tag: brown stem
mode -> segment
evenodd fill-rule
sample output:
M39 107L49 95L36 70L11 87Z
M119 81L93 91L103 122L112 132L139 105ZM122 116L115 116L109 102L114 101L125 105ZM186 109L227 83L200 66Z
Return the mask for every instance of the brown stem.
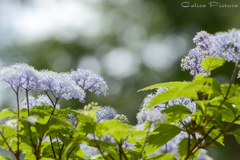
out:
M60 147L57 135L56 138L59 150L60 150Z
M213 126L205 135L204 137L198 140L192 149L193 150L188 151L188 153L186 157L183 159L186 160L192 155L199 149L199 146L197 145L201 144L201 143L210 133L214 128L215 130L215 126Z
M219 135L209 142L204 145L203 147L207 147L213 143L216 142L219 137L226 133L229 128L233 125L235 121L239 120L240 116L240 115L237 117L229 124L227 126Z
M63 144L60 151L59 156L59 160L61 160L61 156L64 146L64 144Z
M53 101L47 92L45 91L46 96L47 95L51 102L54 107L54 105Z
M78 145L75 145L71 150L68 155L67 158L67 160L68 160L72 152Z
M20 153L19 144L20 146L19 137L19 123L17 123L17 150L15 155L17 159L18 160L20 160L19 155L20 157ZM18 115L18 121L19 119L20 108L19 105L19 98L18 91L19 93L19 89L18 87L17 92L15 92L16 94L17 101Z
M15 153L10 146L4 136L2 132L0 130L0 134L6 144L8 148L12 153L12 154L16 154Z
M56 159L56 157L55 152L53 147L51 135L48 137L50 137L51 149L52 147L53 154Z
M53 109L50 116L48 121L47 124L50 122L51 118L52 117L56 107L57 103L59 99L57 97L55 104L54 103Z
M118 143L120 152L121 152L126 160L128 160L128 159L124 152L122 148L122 143L123 145L122 139L120 143ZM120 158L121 160L121 157Z

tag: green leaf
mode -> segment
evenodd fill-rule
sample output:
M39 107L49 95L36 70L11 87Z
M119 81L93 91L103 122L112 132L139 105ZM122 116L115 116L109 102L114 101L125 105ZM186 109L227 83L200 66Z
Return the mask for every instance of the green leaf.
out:
M238 143L240 144L240 129L235 130L228 133L230 134L233 134L235 137Z
M186 155L187 155L188 151L188 144L189 146L188 138L184 138L178 145L179 146L178 148L178 152L179 154L182 158L183 160ZM193 155L187 159L192 160L195 158L193 157L198 157L200 153L200 149L198 149L198 151L193 154L195 155ZM190 139L190 150L193 148L195 143L194 143L192 139Z
M22 143L21 142L20 147L24 154L26 154L25 157L26 160L36 160L36 157L33 152L34 152L34 149L28 145L24 143Z
M112 120L108 121L104 121L99 124L101 124L107 127L108 129L103 132L102 131L102 136L103 134L106 135L112 135L117 142L121 142L120 141L129 137L133 135L134 129L135 131L134 127L125 123L120 122L120 121L115 120Z
M0 160L13 160L11 158L0 156Z
M225 63L225 60L223 58L215 57L206 57L208 58L204 58L201 64L202 68L204 68L207 72L208 73L210 74L211 71L221 66Z
M43 156L52 154L52 151L50 142L42 142L41 144L42 148L41 146L41 152Z
M182 89L182 92L191 91L195 91L202 92L206 94L210 94L209 100L210 99L217 96L221 95L221 89L220 84L216 79L212 78L205 78L203 79L197 79L185 86L186 87Z
M201 101L195 101L196 105L197 103L197 107L204 115L206 111L206 106L208 105L208 101L203 100Z
M148 160L160 160L158 159L162 160L160 159L165 160L174 160L174 157L177 155L172 155L167 153L165 154L156 154L153 156L149 156L145 159Z
M7 138L10 137L16 134L16 129L14 128L8 127L6 126L2 128L2 133L6 139Z
M226 101L222 104L222 108L223 107L227 109L232 112L233 116L236 114L237 110L237 108L232 105L234 104L230 101L228 100L224 100ZM210 101L209 101L211 105L215 105L219 106L221 104L224 99L222 96L221 97L217 97L213 99Z
M147 140L147 144L145 150L147 153L148 154L152 153L159 148L165 144L170 140L173 138L181 132L181 129L174 125L167 124L163 124L158 127L158 128L153 131L155 132L159 132L158 134L150 135Z
M169 106L169 107L161 111L163 113L167 113L165 114L176 112L181 112L189 114L191 114L191 111L186 107L182 105L172 105L174 106Z
M217 137L221 132L220 130L222 129L216 129L212 130L209 134L209 136L213 139ZM223 143L224 137L223 135L221 136L217 139L217 142L224 146L224 141Z
M92 155L88 153L84 151L83 150L84 159L86 160L90 160L91 156Z
M62 160L65 160L70 150L71 149L76 145L78 145L83 142L85 141L86 143L88 140L88 138L84 135L80 136L76 138L73 138L69 139L69 142L65 149L64 148L63 153Z
M202 79L206 77L206 73L201 73L195 76L196 81L197 80Z
M185 83L187 82L166 82L168 83L163 83L152 85L150 86L137 91L137 92L150 90L155 89L157 89L161 87L168 87L169 89L177 87L181 87L187 84Z
M93 147L97 147L96 144L99 144L100 148L104 150L113 151L117 150L118 149L116 145L117 144L115 144L108 142L97 140L92 139L92 141L91 139L88 143L88 145Z
M197 93L193 90L186 90L185 86L184 89L183 91L183 88L176 88L170 89L166 91L163 93L159 94L153 98L152 99L150 103L149 101L149 106L148 104L147 108L150 108L159 104L161 104L169 101L173 99L181 98L185 98L188 97L194 99L198 99L198 97ZM186 86L188 85L184 85Z
M232 84L228 94L228 97L232 96L238 93L240 93L240 88L238 84ZM227 82L226 84L222 84L221 86L221 90L223 95L226 95L227 91L228 91L229 85Z
M13 112L9 109L3 109L0 113L0 119L7 118L8 117L12 118L16 118L17 116L17 114Z
M170 106L167 108L161 111L161 112L166 114L167 123L170 124L178 122L180 120L182 120L187 116L191 114L191 111L186 107L182 105L173 105L175 106Z

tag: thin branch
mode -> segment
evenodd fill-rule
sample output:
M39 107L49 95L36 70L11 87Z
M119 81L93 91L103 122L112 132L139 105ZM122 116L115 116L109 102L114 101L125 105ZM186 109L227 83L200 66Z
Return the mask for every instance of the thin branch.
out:
M16 156L17 160L21 158L19 158L20 154L19 145L20 145L19 138L19 123L17 123L17 151L15 152L17 152L15 156ZM16 94L17 101L18 115L18 121L19 119L20 108L19 105L19 97L18 92L19 94L19 88L17 88L17 92L15 92Z
M47 92L45 91L46 96L47 95L51 102L54 107L54 102L53 101Z
M53 109L50 116L48 121L47 124L50 122L51 118L52 117L54 112L56 108L57 103L59 99L57 98L55 103L53 107Z
M8 149L13 153L11 154L15 154L15 153L10 146L4 136L2 132L0 131L1 136L8 147Z
M61 160L61 156L64 146L64 144L63 144L60 151L59 156L59 160Z
M190 153L190 144L191 146L190 141L190 134L188 134L188 153Z
M145 140L143 146L142 150L140 154L139 159L142 157L142 154L144 150L144 148L146 144L148 136L150 129L150 128L152 124L152 122L149 122L149 126Z
M229 128L233 125L235 121L239 120L240 116L240 115L234 119L231 123L227 125L225 129L216 137L212 140L204 145L203 147L207 147L213 143L216 142L219 137L226 133Z
M54 158L56 158L55 152L53 147L51 135L48 137L50 137L50 141L52 150L53 152Z
M78 145L75 145L71 150L68 155L67 158L67 160L68 160L72 152Z
M122 148L122 143L123 145L122 139L120 143L118 143L120 152L123 153L124 158L127 160L128 160L128 159L124 152ZM121 157L120 158L121 160Z
M198 145L201 144L201 143L210 133L214 128L215 130L215 126L213 126L205 135L204 137L198 140L192 149L193 150L188 151L188 153L184 160L186 160L192 155L199 149Z
M57 135L56 138L59 150L60 150L60 147Z

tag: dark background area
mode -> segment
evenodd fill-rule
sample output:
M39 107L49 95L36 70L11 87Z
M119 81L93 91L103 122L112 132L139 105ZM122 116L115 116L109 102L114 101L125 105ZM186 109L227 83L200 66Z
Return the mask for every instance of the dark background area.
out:
M191 5L197 4L198 5L205 4L206 8L191 7L187 8L181 7L182 0L84 0L38 0L34 1L26 0L0 0L0 66L8 66L14 63L27 63L39 70L43 69L47 69L59 72L66 72L79 67L87 69L91 69L101 75L107 83L109 87L109 95L105 97L101 95L97 97L94 93L87 92L86 103L95 102L102 106L110 106L114 108L121 114L125 114L128 118L131 124L135 125L137 122L135 117L144 98L149 92L137 92L137 90L153 84L172 81L176 81L191 80L192 78L188 71L182 71L180 67L181 59L188 54L188 51L195 46L191 39L200 31L204 30L212 34L221 31L226 31L233 28L240 28L240 1L234 0L216 1L220 4L234 4L239 6L235 8L218 7L218 6L210 8L208 4L210 1L204 0L190 1ZM226 136L225 141L226 146L217 145L217 148L210 148L208 154L216 160L224 160L228 159L235 160L240 160L240 148L233 136ZM226 83L229 81L234 65L233 63L226 63L224 66L212 72L212 76L216 78L222 83ZM5 108L16 105L13 100L14 94L8 89L4 89L4 85L2 84L1 95L0 100L1 108ZM69 107L76 109L80 106L78 100L73 100L65 101L63 99L60 103L62 108ZM236 79L235 83L239 83L240 81Z

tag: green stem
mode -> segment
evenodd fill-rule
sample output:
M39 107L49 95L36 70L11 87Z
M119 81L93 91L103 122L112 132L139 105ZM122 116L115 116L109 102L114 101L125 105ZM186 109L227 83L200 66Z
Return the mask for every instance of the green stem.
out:
M152 124L152 122L149 122L149 126L145 140L143 146L142 150L140 154L139 159L142 157L142 154L144 150L147 140L150 129L150 128Z

